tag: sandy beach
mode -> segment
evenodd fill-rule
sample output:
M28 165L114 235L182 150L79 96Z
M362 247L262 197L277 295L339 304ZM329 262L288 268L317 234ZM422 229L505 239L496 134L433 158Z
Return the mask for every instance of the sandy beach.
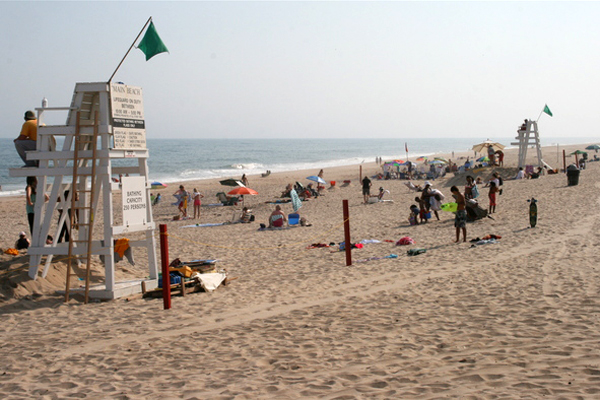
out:
M324 189L323 196L304 202L299 212L312 226L259 231L259 223L266 223L286 185L317 174L318 170L275 173L267 177L249 176L249 186L260 194L244 199L257 219L251 223L182 229L184 225L227 222L240 216L242 205L223 207L202 206L200 220L172 221L178 210L172 203L177 184L161 190L163 201L154 208L155 223L168 225L170 259L218 259L218 265L237 279L211 293L198 293L173 298L173 309L164 312L162 299L137 299L84 304L76 298L65 304L54 291L64 289L64 262L55 262L47 279L27 280L28 256L0 255L0 343L4 360L0 369L0 397L8 399L44 398L139 399L164 398L205 399L283 399L310 398L339 399L388 398L403 399L466 398L598 398L600 394L600 272L597 261L600 239L599 189L600 162L591 162L581 173L579 185L569 187L564 173L529 180L507 180L516 174L517 149L506 151L505 168L496 168L506 179L493 219L485 218L468 224L467 240L493 234L503 237L495 244L455 243L454 214L443 212L425 225L410 226L407 217L415 195L402 180L373 181L372 194L381 186L391 192L385 198L394 201L363 205L358 165L324 170L325 181L337 181L334 189ZM5 231L0 243L2 250L13 246L19 231L28 231L23 197L0 198L0 220ZM308 248L310 244L343 242L342 200L349 200L352 242L379 240L352 251L353 265L345 266L345 254L334 247ZM229 189L212 180L185 182L186 190L199 189L204 205L217 202L216 193ZM118 263L118 278L143 277L147 272L144 256L136 254L136 266ZM464 186L464 179L448 175L431 183L451 201L450 185ZM529 229L528 198L538 199L538 227ZM544 148L545 162L562 169L562 156L557 163L557 147ZM381 170L373 162L362 164L363 173L373 175ZM406 235L415 240L414 246L395 246L395 242ZM425 248L427 252L410 258L406 252L412 248ZM487 189L480 187L482 207L488 207ZM478 173L487 180L494 169L489 167ZM586 145L561 147L569 153ZM285 214L293 212L291 204L282 205ZM473 156L470 151L454 157ZM528 152L533 164L534 150Z

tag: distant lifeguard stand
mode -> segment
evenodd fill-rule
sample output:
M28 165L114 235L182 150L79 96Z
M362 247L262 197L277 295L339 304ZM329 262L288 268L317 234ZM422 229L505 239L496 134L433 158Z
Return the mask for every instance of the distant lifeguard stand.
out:
M526 168L526 160L528 147L531 145L535 146L537 153L538 167L547 166L542 157L542 152L539 135L537 121L530 120L526 120L519 130L518 130L517 142L512 142L511 145L519 145L518 168Z
M147 159L149 155L146 146L142 88L100 81L99 83L76 83L70 107L45 107L36 109L38 116L38 134L36 151L27 153L28 160L39 160L39 168L12 168L9 174L14 177L36 176L38 180L32 243L28 251L30 258L29 277L37 280L43 257L46 257L41 274L45 278L54 256L67 256L68 267L67 276L66 301L70 290L70 278L74 269L71 263L86 264L86 276L85 297L112 299L141 291L141 281L150 289L156 287L158 277L154 234L155 230L150 201ZM118 236L142 232L142 239L121 241L120 246L146 249L149 278L115 282L115 242ZM104 263L104 285L90 287L90 264L93 256L102 256ZM66 125L44 125L45 114L54 111L68 112ZM65 243L56 243L62 229L67 229L70 239ZM113 194L121 190L122 206L115 210ZM94 234L94 224L97 214L103 224L101 233ZM113 160L131 159L131 166L113 166ZM58 215L60 211L57 227L51 230L53 219ZM54 237L53 243L45 244L48 234ZM47 191L50 199L45 203L44 195ZM113 179L112 175L123 176L120 180ZM116 225L114 216L119 217L120 224Z

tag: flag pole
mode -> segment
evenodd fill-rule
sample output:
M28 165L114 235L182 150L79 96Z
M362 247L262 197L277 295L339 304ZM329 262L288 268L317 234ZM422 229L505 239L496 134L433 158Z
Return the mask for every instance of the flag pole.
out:
M152 20L152 16L151 15L137 36L133 42L125 55L109 79L108 82L110 84L113 78L122 64L141 35L151 21Z
M536 118L536 124L539 120L539 119L543 113L545 111L542 110L539 115L538 118L537 120Z

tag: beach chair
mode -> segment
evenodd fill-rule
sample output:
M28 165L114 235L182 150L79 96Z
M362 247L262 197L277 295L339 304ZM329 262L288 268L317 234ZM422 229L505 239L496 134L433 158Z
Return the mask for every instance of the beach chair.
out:
M298 213L292 213L288 215L288 225L298 225L300 218Z
M239 198L235 197L229 197L223 192L219 192L215 195L221 203L226 206L233 205L237 204Z

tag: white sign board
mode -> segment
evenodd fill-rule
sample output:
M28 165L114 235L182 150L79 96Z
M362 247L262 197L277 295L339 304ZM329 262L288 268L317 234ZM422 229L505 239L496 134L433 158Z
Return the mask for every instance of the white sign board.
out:
M114 144L114 149L142 150L146 150L146 143L145 126L143 102L142 88L113 83L110 86L111 112L113 130Z
M123 227L147 225L146 180L142 175L138 177L122 177L122 183Z

